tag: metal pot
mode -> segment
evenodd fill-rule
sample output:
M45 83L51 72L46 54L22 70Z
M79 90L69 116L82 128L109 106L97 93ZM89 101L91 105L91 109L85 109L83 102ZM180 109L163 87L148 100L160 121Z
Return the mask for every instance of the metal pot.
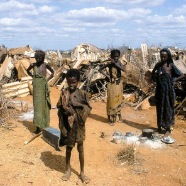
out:
M135 135L131 132L126 132L125 136L127 137L131 137Z
M154 132L154 130L152 129L143 129L142 131L142 135L143 137L152 138L152 136Z
M141 136L140 135L139 140L141 143L145 143L148 139L149 138Z

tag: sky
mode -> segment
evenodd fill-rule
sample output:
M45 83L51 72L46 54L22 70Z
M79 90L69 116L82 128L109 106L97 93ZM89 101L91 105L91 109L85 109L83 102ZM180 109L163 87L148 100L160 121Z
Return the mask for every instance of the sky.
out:
M175 46L179 48L186 48L186 0L1 0L0 5L0 45L4 45L8 48L14 48L29 45L34 49L51 50L67 50L74 49L78 44L85 43L91 44L103 49L114 48L124 46L128 46L132 48L139 48L142 43L146 43L149 46Z

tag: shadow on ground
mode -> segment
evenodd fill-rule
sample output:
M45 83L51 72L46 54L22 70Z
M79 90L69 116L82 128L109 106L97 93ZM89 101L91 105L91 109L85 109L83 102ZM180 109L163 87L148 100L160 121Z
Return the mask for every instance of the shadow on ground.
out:
M101 122L106 123L108 122L108 119L104 117L100 116L96 114L90 114L89 118L96 120Z
M44 162L45 166L51 168L49 169L55 170L59 172L65 173L65 169L66 165L65 157L61 155L55 155L53 154L49 151L44 151L46 152L42 152L41 155L40 159ZM72 168L71 171L78 176L79 176L79 173L75 170Z
M131 121L124 119L123 118L123 123L128 125L129 126L133 127L134 128L141 129L139 130L146 129L148 128L149 129L156 129L152 127L148 124L136 123L138 122Z
M36 128L34 124L32 123L34 122L28 121L18 121L21 122L32 134L36 129Z

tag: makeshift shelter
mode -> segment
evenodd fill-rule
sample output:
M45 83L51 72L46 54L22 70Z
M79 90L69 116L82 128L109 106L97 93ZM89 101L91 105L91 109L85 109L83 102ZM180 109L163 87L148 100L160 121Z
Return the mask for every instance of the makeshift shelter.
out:
M102 50L93 45L84 43L83 43L79 45L74 48L71 53L71 58L74 59L79 60L77 61L81 60L84 60L97 61L97 60L105 58L105 52Z
M3 61L4 61L7 54L7 48L6 50L5 46L0 46L0 66Z
M16 55L25 55L31 57L33 57L34 50L28 45L25 47L12 48L8 50L8 54L13 56Z

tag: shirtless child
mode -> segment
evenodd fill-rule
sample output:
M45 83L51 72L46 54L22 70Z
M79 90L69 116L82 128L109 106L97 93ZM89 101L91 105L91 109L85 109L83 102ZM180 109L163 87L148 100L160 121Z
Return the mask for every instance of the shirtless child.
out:
M84 151L83 142L85 139L85 122L91 110L91 107L89 103L89 98L87 92L84 91L77 88L80 78L80 72L76 69L71 69L67 71L66 77L68 85L67 89L62 90L59 100L57 104L59 121L59 126L61 133L61 135L59 143L60 146L66 145L66 171L62 178L62 180L66 181L70 178L71 172L70 160L71 156L71 152L76 143L77 143L77 149L79 153L80 169L80 179L81 179L83 183L89 183L89 179L84 173Z

